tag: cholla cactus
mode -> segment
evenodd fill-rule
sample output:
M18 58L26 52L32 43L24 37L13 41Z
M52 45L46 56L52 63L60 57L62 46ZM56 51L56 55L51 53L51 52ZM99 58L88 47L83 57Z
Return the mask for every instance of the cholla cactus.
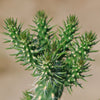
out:
M44 11L38 11L36 15L34 16L34 20L32 21L36 24L33 27L31 24L31 29L34 33L31 34L29 29L22 31L22 26L21 24L17 25L17 21L12 18L7 18L5 21L6 26L4 27L8 32L3 33L7 35L12 39L4 41L7 42L5 43L10 42L10 46L9 49L15 49L19 52L15 54L11 54L16 57L18 63L19 61L23 62L22 65L25 65L27 70L33 70L32 76L33 75L37 79L34 84L34 89L31 89L31 91L26 91L28 92L24 93L25 96L23 100L58 100L62 97L63 90L65 86L70 93L72 90L72 86L78 86L82 87L82 85L77 81L80 79L85 80L84 78L90 75L85 75L85 72L89 71L90 64L89 61L93 61L93 59L89 58L89 53L94 52L95 52L95 50L91 50L93 45L94 45L99 41L95 41L96 39L96 34L91 32L87 32L83 35L78 36L77 32L79 28L78 26L79 22L77 17L73 15L68 16L66 21L64 21L64 28L60 26L57 32L51 30L55 26L50 26L49 22L53 19L48 19L48 17L45 13ZM58 33L58 35L55 34Z

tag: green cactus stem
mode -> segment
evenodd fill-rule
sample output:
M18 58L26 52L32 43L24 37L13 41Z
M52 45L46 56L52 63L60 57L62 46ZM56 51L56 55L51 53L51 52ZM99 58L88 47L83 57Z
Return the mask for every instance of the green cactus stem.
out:
M3 33L9 36L10 38L11 39L5 41L5 43L11 42L10 43L10 45L8 49L16 49L18 52L16 54L12 54L17 60L16 59L17 62L21 61L21 64L26 67L27 70L31 70L33 71L32 75L37 78L36 82L34 84L34 91L33 89L30 91L26 91L24 94L24 98L21 100L58 100L61 98L64 88L67 88L70 94L72 90L72 86L78 86L82 87L81 83L79 83L79 79L85 80L85 77L90 76L85 73L85 72L89 71L90 63L90 61L94 61L94 59L90 58L89 55L91 52L95 52L95 50L92 50L93 45L94 45L99 41L96 41L97 35L91 31L90 32L86 32L82 35L78 35L79 28L78 26L79 22L78 18L74 15L72 15L68 16L66 21L64 21L64 27L59 27L57 32L52 30L54 26L51 26L50 23L51 19L48 18L44 11L38 11L33 20L34 24L35 25L31 25L30 24L31 28L23 30L22 29L22 24L18 25L17 20L14 20L14 18L8 18L5 20L5 24L4 28L8 31Z

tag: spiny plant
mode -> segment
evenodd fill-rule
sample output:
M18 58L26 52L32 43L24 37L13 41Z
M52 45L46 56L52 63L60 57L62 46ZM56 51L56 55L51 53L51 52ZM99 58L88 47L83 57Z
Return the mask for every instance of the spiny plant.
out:
M3 33L11 38L10 39L6 39L5 43L11 42L10 43L10 47L7 49L16 49L18 52L15 54L11 54L16 57L18 63L20 61L23 66L26 66L26 70L31 70L33 71L32 75L37 78L33 85L35 88L25 92L24 94L24 98L21 100L59 100L61 97L65 86L70 94L72 90L72 86L78 86L82 87L81 82L80 84L79 79L85 80L85 77L90 76L84 73L89 71L90 63L90 61L94 61L95 60L89 57L89 53L98 51L96 50L92 50L93 45L94 45L99 41L96 41L97 35L91 31L89 32L85 32L85 34L81 35L79 35L79 31L78 33L79 28L78 26L79 22L78 18L74 15L72 15L68 16L66 21L64 21L64 27L59 26L56 32L52 30L54 26L51 26L49 23L51 22L52 18L48 19L48 17L45 13L44 11L38 11L33 20L34 24L35 25L30 25L31 28L23 30L22 29L22 24L17 25L17 20L14 20L14 18L8 18L3 22L5 22L5 26L3 27L8 31Z

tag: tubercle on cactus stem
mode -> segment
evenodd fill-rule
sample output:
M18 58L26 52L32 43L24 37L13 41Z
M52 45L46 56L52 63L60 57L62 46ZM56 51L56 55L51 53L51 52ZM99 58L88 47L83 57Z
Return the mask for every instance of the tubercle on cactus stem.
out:
M49 24L52 19L48 19L48 17L45 13L44 11L38 11L36 15L35 14L34 19L33 21L35 25L30 25L31 27L32 32L34 32L37 34L30 33L30 29L28 29L22 30L22 24L17 25L17 21L12 18L8 18L5 20L5 24L4 28L9 32L4 32L4 34L9 36L11 38L10 40L6 40L5 43L11 42L10 43L10 47L7 49L15 49L19 52L17 53L12 55L16 57L18 63L20 61L24 62L22 64L23 66L27 66L26 69L29 70L33 70L32 76L37 77L37 80L35 84L35 91L26 91L24 94L24 98L21 100L58 100L62 97L63 90L65 86L69 92L70 93L71 93L73 85L82 87L82 85L77 81L80 79L85 80L84 78L90 75L85 75L84 76L85 72L89 71L90 64L89 61L93 61L94 59L89 58L89 53L94 52L96 52L96 50L92 50L92 46L96 44L97 43L96 38L97 38L96 34L91 31L79 36L78 35L77 31L80 30L78 26L79 22L78 18L74 15L72 15L68 16L66 21L64 21L64 28L60 26L57 32L56 31L52 31L53 27L55 27ZM59 35L57 36L56 37L56 32Z

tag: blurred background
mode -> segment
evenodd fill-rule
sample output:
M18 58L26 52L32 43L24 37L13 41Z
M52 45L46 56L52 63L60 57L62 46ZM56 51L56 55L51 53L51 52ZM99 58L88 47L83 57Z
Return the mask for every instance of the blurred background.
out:
M23 28L25 29L28 25L33 24L32 21L33 16L35 15L38 10L45 10L45 11L49 16L50 17L54 17L52 22L50 23L52 24L63 25L62 23L66 18L69 14L73 14L77 15L80 21L80 28L81 26L80 32L83 33L86 31L94 30L92 31L95 32L96 32L98 36L98 39L100 39L100 0L0 0L0 33L3 32L4 30L2 26L4 25L4 19L8 17L13 17L18 19L18 23L19 22L25 23L24 24ZM6 39L7 37L1 34L0 35L0 100L20 100L20 99L23 95L23 93L22 92L26 90L31 88L34 81L33 77L29 74L31 74L31 72L23 70L26 69L18 63L16 63L14 57L9 56L12 52L16 52L13 50L6 50L5 48L9 47L8 46L8 44L4 44L3 42L5 37ZM96 53L91 55L92 58L96 59L96 61L92 63L90 74L94 74L92 75L94 76L86 78L88 82L82 82L84 88L82 89L78 87L73 87L73 91L71 95L68 93L66 89L65 89L62 97L61 100L99 100L100 96L100 60L100 52ZM100 42L93 48L100 50Z

